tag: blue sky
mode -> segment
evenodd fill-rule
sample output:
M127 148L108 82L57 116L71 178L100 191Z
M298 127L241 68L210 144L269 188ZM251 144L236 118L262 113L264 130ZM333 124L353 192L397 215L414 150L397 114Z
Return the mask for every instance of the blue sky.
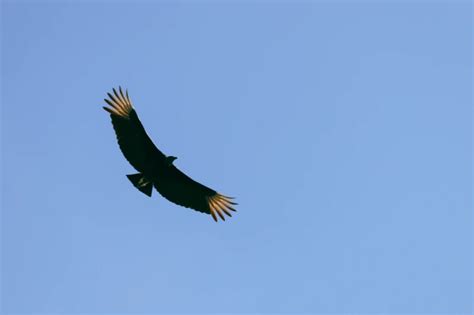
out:
M2 9L2 308L5 313L210 313L222 312L393 313L470 313L472 309L472 5L469 1L337 2L234 1L134 2L3 2ZM195 179L223 193L238 197L238 213L230 220L217 224L208 216L172 204L155 194L151 200L136 190L124 176L135 172L119 151L108 115L101 109L106 92L118 84L127 87L135 107L150 136L164 153L179 157L175 164Z

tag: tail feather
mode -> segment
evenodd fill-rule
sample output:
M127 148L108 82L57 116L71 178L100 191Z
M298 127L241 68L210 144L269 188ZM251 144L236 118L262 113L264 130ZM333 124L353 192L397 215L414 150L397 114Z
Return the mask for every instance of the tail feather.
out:
M152 193L153 183L146 178L143 174L139 173L135 174L133 174L127 175L128 178L132 183L135 187L143 193L150 197L152 196Z

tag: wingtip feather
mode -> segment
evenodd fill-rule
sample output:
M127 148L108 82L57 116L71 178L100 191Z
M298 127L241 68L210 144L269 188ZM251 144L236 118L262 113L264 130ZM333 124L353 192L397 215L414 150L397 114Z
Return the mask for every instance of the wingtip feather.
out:
M127 98L123 95L123 91L120 85L119 88L120 95L114 87L112 90L113 94L107 92L108 99L103 99L107 104L112 107L111 111L107 111L110 113L117 116L128 119L129 115L132 110L132 105L128 96L128 91L127 94Z
M226 216L232 217L232 215L230 211L237 211L231 206L231 202L224 196L218 193L214 195L207 198L208 203L211 215L213 216L214 220L216 220L218 215L225 222L225 218L224 214L228 215Z

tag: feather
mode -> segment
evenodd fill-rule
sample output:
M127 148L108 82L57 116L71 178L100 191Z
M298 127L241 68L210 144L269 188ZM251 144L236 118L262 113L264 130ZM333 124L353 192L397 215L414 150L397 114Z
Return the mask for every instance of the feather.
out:
M225 207L222 206L217 203L215 198L211 197L210 196L209 201L214 209L218 211L217 212L221 218L225 221L225 219L222 213L223 212L227 214L231 217L230 213L227 212L229 211L226 211Z
M227 205L218 198L216 197L215 196L212 200L217 204L219 205L222 210L223 211L229 216L231 217L232 216L228 210L228 205Z

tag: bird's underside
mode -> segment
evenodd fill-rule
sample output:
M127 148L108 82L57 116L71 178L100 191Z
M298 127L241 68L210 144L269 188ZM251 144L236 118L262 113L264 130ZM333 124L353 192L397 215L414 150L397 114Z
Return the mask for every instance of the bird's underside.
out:
M174 157L168 157L157 148L147 134L138 117L126 90L125 95L120 87L118 92L113 88L113 94L108 93L109 99L104 100L110 107L103 107L110 115L120 149L129 163L140 173L127 176L134 186L143 193L151 197L153 186L165 198L174 203L201 212L210 214L214 220L218 222L218 217L225 221L225 215L231 217L231 212L236 211L233 206L238 204L232 201L232 197L225 196L195 181L179 170L173 163Z

